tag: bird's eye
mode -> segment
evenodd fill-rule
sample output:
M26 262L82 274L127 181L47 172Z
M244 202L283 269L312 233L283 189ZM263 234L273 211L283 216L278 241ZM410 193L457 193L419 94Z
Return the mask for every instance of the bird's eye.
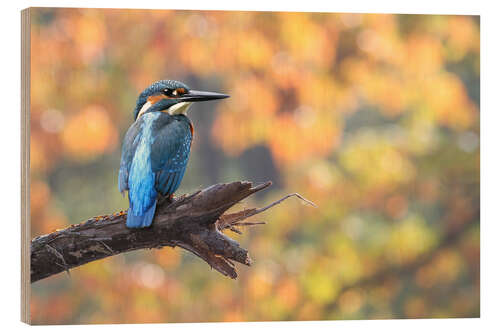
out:
M169 97L177 97L184 94L187 91L183 88L173 89L169 89L167 88L163 90L163 94Z

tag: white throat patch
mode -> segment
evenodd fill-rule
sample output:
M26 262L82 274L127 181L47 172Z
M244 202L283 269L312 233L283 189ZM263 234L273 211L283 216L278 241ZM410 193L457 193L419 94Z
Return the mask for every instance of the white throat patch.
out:
M170 115L186 114L192 103L193 102L182 102L175 104L168 108L167 110Z
M139 119L142 115L143 114L152 106L152 103L148 101L148 102L144 104L139 112L137 118L135 119Z
M192 103L193 102L182 102L175 104L163 112L167 112L170 115L186 114ZM148 101L143 105L138 114L137 119L138 119L153 105L152 103Z

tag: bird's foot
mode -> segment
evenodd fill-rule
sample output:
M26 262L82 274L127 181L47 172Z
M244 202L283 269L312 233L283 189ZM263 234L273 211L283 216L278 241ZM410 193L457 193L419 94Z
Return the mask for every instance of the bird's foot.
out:
M175 201L174 198L174 194L172 194L164 196L160 194L158 196L158 204L161 206L165 204L167 204L167 205L172 203Z

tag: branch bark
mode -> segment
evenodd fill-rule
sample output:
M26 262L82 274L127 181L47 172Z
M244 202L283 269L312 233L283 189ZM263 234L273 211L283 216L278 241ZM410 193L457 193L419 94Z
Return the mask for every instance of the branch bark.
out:
M241 233L236 227L257 225L264 222L243 222L246 218L258 214L284 200L283 198L261 209L246 209L239 212L222 215L231 207L247 197L270 186L271 181L254 187L251 182L240 181L226 184L218 184L192 194L179 197L171 203L160 201L152 227L144 229L128 229L125 224L126 212L121 212L110 215L94 217L82 223L35 238L31 241L31 283L53 275L87 263L122 253L140 249L170 247L178 246L193 253L203 259L213 268L221 273L234 279L238 276L233 261L250 266L251 260L247 250L241 248L239 244L221 232L226 229ZM292 194L284 198L295 195L304 200L299 194Z

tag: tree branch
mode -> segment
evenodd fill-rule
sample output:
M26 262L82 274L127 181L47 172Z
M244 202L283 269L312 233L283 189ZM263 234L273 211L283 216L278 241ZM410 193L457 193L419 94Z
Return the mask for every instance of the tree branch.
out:
M80 224L45 235L34 238L31 242L31 283L64 271L69 273L69 269L97 260L122 253L147 248L161 248L165 246L178 246L193 253L203 259L213 268L221 273L234 279L237 275L233 261L250 266L251 261L248 251L240 247L238 243L221 232L226 229L241 233L236 227L256 225L264 222L242 222L247 218L262 212L295 194L289 195L261 209L246 209L236 213L221 215L228 209L245 198L271 185L271 181L254 187L252 183L243 181L224 184L217 184L192 194L179 197L172 203L160 202L152 226L145 229L128 229L125 224L127 212L121 212L110 215L94 217ZM295 195L303 200L310 203L299 195Z

